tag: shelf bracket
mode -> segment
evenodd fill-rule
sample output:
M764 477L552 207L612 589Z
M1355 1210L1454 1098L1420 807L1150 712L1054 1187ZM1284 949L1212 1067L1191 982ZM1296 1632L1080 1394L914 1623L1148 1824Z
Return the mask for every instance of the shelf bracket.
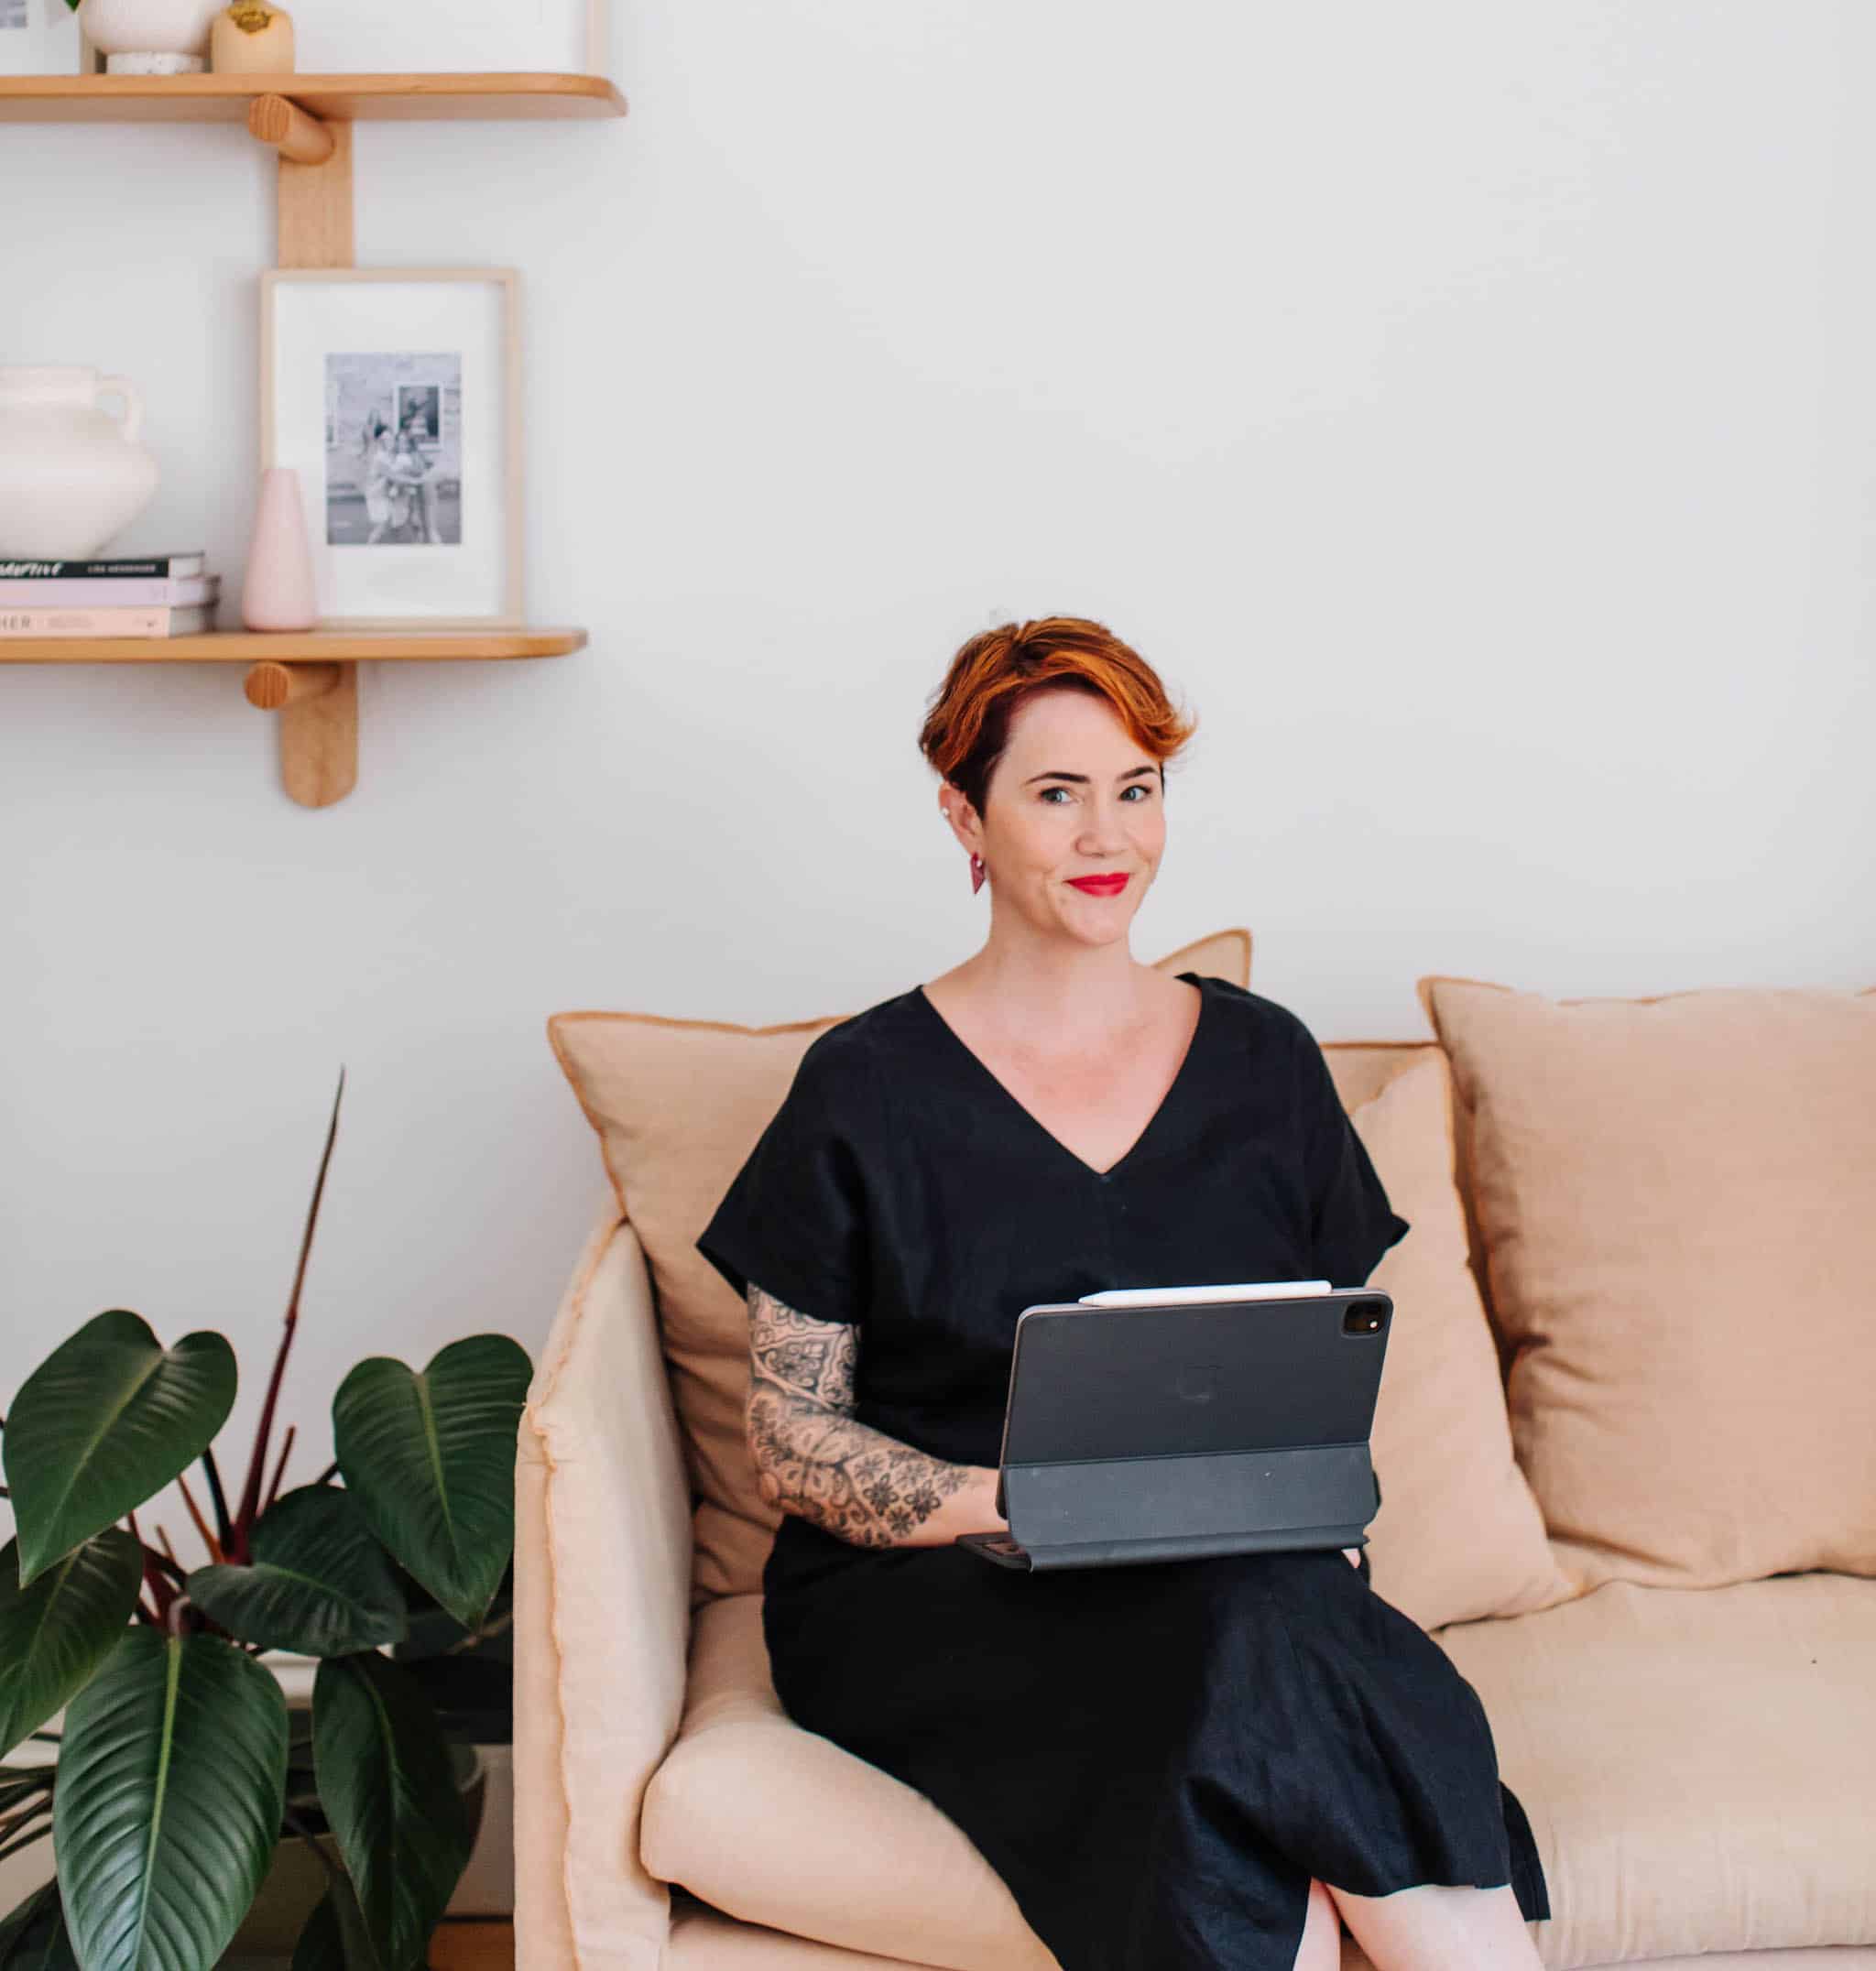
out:
M252 99L247 125L255 137L276 147L277 163L277 264L283 268L344 268L354 265L354 192L351 121L314 117L284 94L267 93ZM278 713L281 780L287 795L303 806L317 808L335 803L354 789L357 775L356 663L351 662L284 663L268 659L254 665L245 678L245 695L252 705Z
M247 125L255 138L274 145L283 158L300 165L314 166L327 162L334 148L333 126L312 115L283 94L268 93L255 96L248 106Z
M284 662L267 659L250 667L243 686L247 701L259 709L277 712L280 719L279 753L283 787L291 799L304 806L317 808L333 804L354 790L357 775L356 662Z

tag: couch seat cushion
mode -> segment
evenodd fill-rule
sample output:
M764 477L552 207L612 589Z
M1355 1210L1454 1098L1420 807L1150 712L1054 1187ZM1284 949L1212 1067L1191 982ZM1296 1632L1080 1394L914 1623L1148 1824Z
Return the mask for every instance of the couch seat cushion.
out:
M1527 1809L1546 1874L1554 1917L1531 1927L1547 1966L1566 1968L1712 1953L1876 1944L1876 1874L1868 1857L1876 1790L1876 1583L1809 1573L1702 1592L1618 1584L1533 1614L1446 1626L1434 1636L1480 1695L1491 1722L1502 1776ZM640 1856L654 1877L683 1885L720 1911L785 1933L954 1971L1047 1971L1055 1963L969 1838L918 1792L787 1719L769 1682L758 1595L717 1600L697 1615L687 1711L678 1739L645 1797Z
M1435 1637L1479 1694L1492 1725L1501 1775L1525 1805L1546 1871L1554 1919L1532 1927L1547 1966L1575 1966L1716 1952L1876 1944L1876 1868L1871 1860L1876 1784L1876 1582L1810 1572L1699 1592L1617 1582L1542 1613L1446 1627Z
M750 1594L715 1599L696 1611L688 1697L679 1737L646 1791L641 1825L640 1857L652 1875L687 1889L720 1911L785 1933L953 1971L1056 1971L1056 1961L1024 1920L1009 1889L959 1827L914 1789L790 1720L774 1693L761 1627L761 1595Z

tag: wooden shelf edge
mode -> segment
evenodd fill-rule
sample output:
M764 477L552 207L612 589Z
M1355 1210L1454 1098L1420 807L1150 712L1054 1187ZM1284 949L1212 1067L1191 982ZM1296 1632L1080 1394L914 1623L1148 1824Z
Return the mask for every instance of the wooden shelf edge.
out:
M204 73L176 76L64 75L0 77L0 121L98 119L242 120L253 97L280 94L325 117L419 120L425 117L529 116L623 116L627 101L609 77L573 72L479 71L288 73Z
M446 628L425 632L349 630L266 633L223 631L169 637L0 637L0 663L278 662L431 661L535 659L568 655L586 646L589 633L580 627L545 626L486 631Z

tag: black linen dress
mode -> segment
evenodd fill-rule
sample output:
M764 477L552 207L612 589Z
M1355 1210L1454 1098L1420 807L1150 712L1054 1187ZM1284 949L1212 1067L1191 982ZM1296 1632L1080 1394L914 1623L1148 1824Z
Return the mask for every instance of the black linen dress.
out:
M778 1696L792 1718L922 1791L974 1840L1065 1971L1293 1971L1312 1877L1368 1896L1423 1883L1512 1886L1526 1921L1550 1916L1545 1880L1524 1809L1502 1781L1481 1700L1443 1650L1338 1551L1282 1552L1033 1574L1000 1569L953 1545L860 1548L785 1515L765 1569L764 1626ZM1075 1156L1018 1102L915 986L823 1032L804 1052L789 1094L696 1244L739 1294L751 1281L802 1314L858 1328L856 1418L938 1458L996 1466L1015 1321L1025 1306L1113 1287L1315 1278L1359 1287L1409 1225L1393 1212L1308 1029L1278 1003L1216 978L1180 974L1202 996L1197 1026L1177 1076L1143 1134L1106 1173Z

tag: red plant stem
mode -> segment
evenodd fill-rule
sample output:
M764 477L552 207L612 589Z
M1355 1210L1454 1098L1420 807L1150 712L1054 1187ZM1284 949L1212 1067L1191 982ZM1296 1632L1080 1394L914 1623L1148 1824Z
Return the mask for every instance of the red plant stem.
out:
M155 1604L155 1619L159 1622L167 1616L170 1603L177 1591L165 1578L152 1551L144 1541L132 1509L127 1516L130 1530L139 1547L144 1585L148 1588Z
M219 1563L227 1558L225 1552L207 1525L187 1485L186 1477L180 1473L176 1482L199 1534L206 1546L212 1562Z
M233 1531L230 1558L245 1563L249 1559L248 1535L257 1513L275 1410L286 1361L297 1325L300 1297L335 1136L344 1079L342 1066L325 1145L304 1231L291 1292L283 1322L284 1330L272 1370Z
M295 1440L297 1426L288 1425L279 1457L276 1465L271 1483L266 1494L263 1511L272 1505L278 1494L282 1476Z

